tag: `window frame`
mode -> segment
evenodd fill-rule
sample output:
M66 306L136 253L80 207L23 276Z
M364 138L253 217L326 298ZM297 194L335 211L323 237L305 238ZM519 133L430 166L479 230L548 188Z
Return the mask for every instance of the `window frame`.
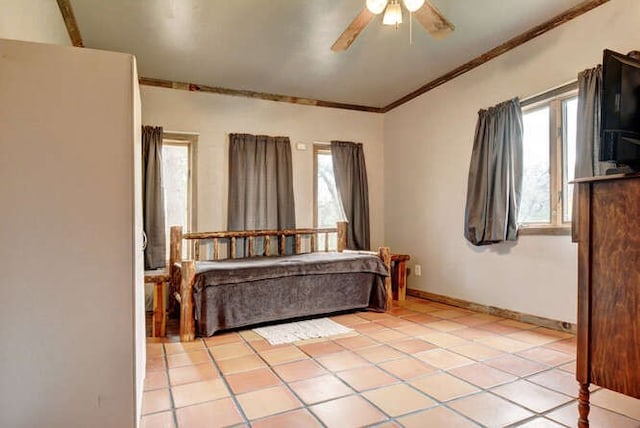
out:
M548 106L549 110L549 189L550 223L518 223L519 235L571 235L571 221L564 221L564 182L565 172L563 168L565 161L566 128L564 110L564 101L577 97L578 93L577 81L562 86L521 102L522 114Z
M187 192L187 231L184 232L197 230L197 181L195 177L197 177L196 171L197 161L197 150L198 134L177 132L163 132L163 145L174 146L186 146L188 151L188 169Z
M318 154L331 154L331 146L329 143L315 142L313 145L313 227L318 228L318 162Z

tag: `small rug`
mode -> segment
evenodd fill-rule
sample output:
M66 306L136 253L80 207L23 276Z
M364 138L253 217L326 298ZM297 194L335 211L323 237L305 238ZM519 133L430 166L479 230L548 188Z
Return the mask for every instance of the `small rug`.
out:
M347 333L354 330L343 326L327 318L309 320L256 328L252 330L266 339L270 344L275 345L294 342L307 339L318 338Z

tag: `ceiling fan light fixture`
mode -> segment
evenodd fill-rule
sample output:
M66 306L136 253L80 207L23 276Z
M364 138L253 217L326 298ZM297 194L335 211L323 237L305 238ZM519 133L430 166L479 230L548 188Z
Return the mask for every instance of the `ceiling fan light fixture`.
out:
M426 0L403 0L403 2L405 6L409 12L414 12L421 8L424 4Z
M385 8L388 2L388 0L366 0L366 6L368 10L374 14L379 14L384 11Z
M393 0L387 7L385 13L383 17L383 24L386 25L397 26L402 23L402 12L401 7L397 0Z

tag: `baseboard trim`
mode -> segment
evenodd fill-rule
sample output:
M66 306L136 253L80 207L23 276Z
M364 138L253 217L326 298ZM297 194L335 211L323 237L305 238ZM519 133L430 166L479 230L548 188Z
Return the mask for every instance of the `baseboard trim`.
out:
M465 300L409 288L406 293L411 296L446 304L462 308L520 321L559 331L576 334L576 324L547 318L505 309L472 302Z

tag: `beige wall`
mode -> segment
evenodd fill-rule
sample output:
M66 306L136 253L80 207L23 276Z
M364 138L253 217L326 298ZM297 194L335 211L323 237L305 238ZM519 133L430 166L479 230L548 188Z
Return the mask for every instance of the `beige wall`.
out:
M142 295L142 284L133 282L141 274L139 238L137 234L139 215L135 214L139 175L135 175L136 128L140 121L135 116L133 56L51 45L0 40L0 99L5 100L0 107L0 269L0 293L2 305L0 312L0 427L133 427L136 422L136 372L135 357L144 359L144 348L136 353L134 324L144 310L141 299L134 305L134 294Z
M383 178L382 115L327 108L313 107L236 97L141 86L143 124L163 126L165 130L195 132L199 133L197 170L198 174L198 230L221 230L226 228L228 172L228 133L245 133L289 136L292 144L296 221L298 227L309 227L313 225L313 141L327 142L337 139L364 143L369 184L372 248L382 245L384 235L383 214ZM306 143L307 151L296 150L296 143Z
M0 38L64 45L71 44L64 22L56 0L0 0Z
M604 47L624 52L640 48L640 34L637 23L640 12L640 3L635 0L614 0L440 87L385 115L384 129L386 185L385 198L385 240L393 249L410 253L412 257L411 265L418 263L422 265L422 277L409 277L409 287L536 315L574 322L576 318L576 265L577 250L568 237L522 236L517 243L475 248L463 239L464 212L468 169L473 140L477 111L516 96L527 97L575 79L577 72L600 63ZM405 187L405 192L393 191Z

